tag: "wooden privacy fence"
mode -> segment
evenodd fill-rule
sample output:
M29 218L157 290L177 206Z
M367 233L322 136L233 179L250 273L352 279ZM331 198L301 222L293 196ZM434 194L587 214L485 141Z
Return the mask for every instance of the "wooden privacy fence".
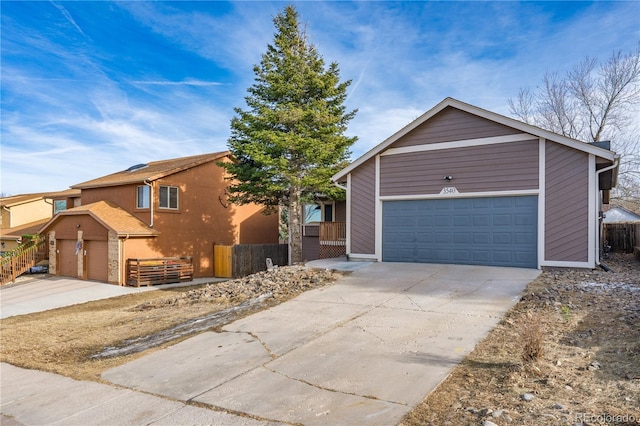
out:
M222 278L236 278L243 277L258 272L267 270L266 259L271 258L273 265L283 266L288 264L288 245L284 244L241 244L232 246L214 245L214 276Z
M2 256L0 263L0 284L4 285L15 280L19 276L27 271L46 257L46 240L44 236L38 235Z
M127 275L126 284L130 286L152 285L174 283L189 281L193 281L193 264L192 257L178 257L174 258L133 259L127 259Z
M640 223L610 223L604 224L602 240L603 245L606 241L611 248L611 252L617 252L632 253L635 247L640 245Z

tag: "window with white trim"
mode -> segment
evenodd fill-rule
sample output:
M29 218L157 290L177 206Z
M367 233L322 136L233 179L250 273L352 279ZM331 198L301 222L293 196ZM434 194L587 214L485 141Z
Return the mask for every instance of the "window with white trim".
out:
M139 209L146 209L150 208L150 187L146 185L137 186L137 198L136 207Z
M178 209L178 192L179 188L171 186L159 186L159 208L172 209Z

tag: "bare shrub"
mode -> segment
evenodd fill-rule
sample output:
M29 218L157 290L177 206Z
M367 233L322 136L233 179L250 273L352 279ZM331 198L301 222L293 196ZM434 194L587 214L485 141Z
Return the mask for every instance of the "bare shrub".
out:
M521 360L526 364L530 364L540 359L544 352L544 338L545 336L543 320L543 315L537 311L528 311L520 317L517 325L522 345Z

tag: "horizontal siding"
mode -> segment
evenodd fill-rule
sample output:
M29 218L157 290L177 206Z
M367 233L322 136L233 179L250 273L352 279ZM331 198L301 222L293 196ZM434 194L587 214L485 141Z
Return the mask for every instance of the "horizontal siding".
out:
M460 192L476 192L538 189L539 157L539 141L535 140L469 147L381 156L380 191L381 196L404 195L438 194L445 187L454 187ZM450 183L442 178L448 175L454 176Z
M350 230L351 236L350 249L350 253L357 254L375 254L375 159L371 159L361 166L352 173L351 180L351 216L350 221L351 225Z
M452 141L500 136L522 133L517 130L451 107L447 107L408 134L402 137L391 145L392 148Z
M546 145L545 226L545 261L563 261L588 262L588 217L589 213L588 202L588 154L548 141Z

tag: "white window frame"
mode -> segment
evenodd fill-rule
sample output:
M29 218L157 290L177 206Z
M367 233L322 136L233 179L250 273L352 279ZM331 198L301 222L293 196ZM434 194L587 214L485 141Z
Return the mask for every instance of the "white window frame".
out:
M160 209L174 210L178 210L179 206L179 188L175 186L161 185L159 187L158 200L158 204ZM172 190L175 190L175 207L171 206L171 194ZM163 192L165 193L164 196L166 197L167 205L162 205Z

